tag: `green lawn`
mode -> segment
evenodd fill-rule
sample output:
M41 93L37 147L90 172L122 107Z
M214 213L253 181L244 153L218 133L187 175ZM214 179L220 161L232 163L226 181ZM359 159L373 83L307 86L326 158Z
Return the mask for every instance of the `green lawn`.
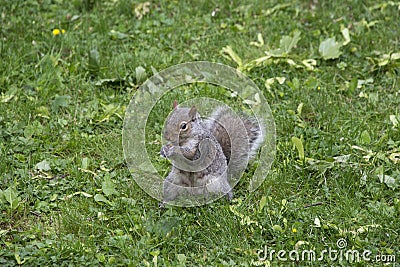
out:
M0 266L92 266L101 265L124 266L247 266L263 265L324 266L346 266L351 263L360 266L400 265L400 3L388 1L295 1L283 3L275 1L161 1L142 4L136 1L53 0L0 0L0 182ZM240 69L257 84L268 101L276 123L276 158L265 181L254 193L247 192L247 182L256 165L251 166L235 189L235 199L230 203L223 198L209 205L193 208L168 207L160 211L157 201L148 195L133 181L124 159L122 144L122 127L126 108L138 87L155 72L180 63L200 60L222 63ZM166 177L170 164L158 156L161 145L161 129L173 99L185 100L199 95L221 99L239 109L241 105L226 93L212 87L194 85L190 90L186 88L167 96L150 118L146 146L159 173ZM304 251L309 255L315 250L315 260L301 259ZM344 257L348 250L359 252L359 258Z

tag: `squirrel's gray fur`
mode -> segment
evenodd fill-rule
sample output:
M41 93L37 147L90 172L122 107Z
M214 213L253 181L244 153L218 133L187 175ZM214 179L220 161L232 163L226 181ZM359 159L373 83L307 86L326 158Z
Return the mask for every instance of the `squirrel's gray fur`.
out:
M171 160L173 164L171 171L164 181L163 188L163 204L170 202L180 195L185 192L196 194L221 193L227 196L229 200L234 196L229 182L239 178L246 167L248 160L254 157L258 149L264 140L265 131L264 126L253 118L243 115L239 116L229 109L220 107L215 110L209 118L203 121L197 111L196 107L188 108L180 108L174 101L174 110L167 119L163 135L167 143L160 151L160 155Z

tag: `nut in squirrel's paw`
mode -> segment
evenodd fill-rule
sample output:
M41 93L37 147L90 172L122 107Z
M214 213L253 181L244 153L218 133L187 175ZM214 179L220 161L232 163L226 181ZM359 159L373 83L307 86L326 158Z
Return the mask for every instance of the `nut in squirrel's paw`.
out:
M160 152L160 156L165 157L163 158L168 158L172 156L173 152L173 148L172 145L168 144L163 146Z

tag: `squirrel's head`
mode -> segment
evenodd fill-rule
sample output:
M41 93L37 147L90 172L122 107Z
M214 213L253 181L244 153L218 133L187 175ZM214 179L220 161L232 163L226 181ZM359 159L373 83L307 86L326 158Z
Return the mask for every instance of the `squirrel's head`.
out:
M181 144L193 136L192 130L198 122L199 124L200 117L195 106L188 108L179 108L176 102L174 102L174 109L167 119L164 132L163 134L165 139L175 145Z

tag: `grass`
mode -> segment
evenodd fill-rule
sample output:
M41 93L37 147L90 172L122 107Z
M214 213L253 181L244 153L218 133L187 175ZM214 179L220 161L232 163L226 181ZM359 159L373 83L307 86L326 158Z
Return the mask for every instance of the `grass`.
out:
M202 1L195 4L182 1L151 2L147 11L135 1L126 0L116 1L7 1L1 0L0 89L0 266L81 265L163 266L296 265L348 265L351 261L326 258L322 261L280 261L275 254L272 260L260 261L257 254L265 248L276 251L337 249L337 240L345 238L348 250L371 251L371 261L360 259L359 266L380 265L375 255L386 256L386 263L395 265L400 263L400 175L399 168L400 138L400 113L399 60L390 54L400 52L400 31L398 25L398 3L367 1L296 1L280 4L276 1L220 1ZM152 74L152 67L158 70L180 63L197 60L218 62L242 69L262 90L272 110L277 128L277 154L269 175L258 190L250 194L242 182L235 189L235 199L231 204L223 199L203 207L158 209L158 202L140 189L131 178L123 157L121 134L125 109L138 86ZM149 132L147 146L160 173L167 174L169 164L157 157L163 116L155 117L154 130ZM297 29L301 36L294 47L279 57L273 57L255 66L246 64L279 47L282 36L292 36ZM319 52L319 44L334 36L342 55L325 60ZM306 158L299 158L299 150L293 144L292 137L300 138ZM349 29L351 42L343 46L342 28ZM170 96L157 109L168 111L174 96ZM265 86L267 79L284 76L286 81ZM228 45L241 60L241 66L224 50ZM307 69L301 61L315 58L313 70ZM259 32L265 44L253 45ZM52 29L65 29L65 34L54 35ZM214 90L204 90L204 96L214 97ZM179 100L186 100L190 96L181 94ZM292 59L298 66L287 63Z

